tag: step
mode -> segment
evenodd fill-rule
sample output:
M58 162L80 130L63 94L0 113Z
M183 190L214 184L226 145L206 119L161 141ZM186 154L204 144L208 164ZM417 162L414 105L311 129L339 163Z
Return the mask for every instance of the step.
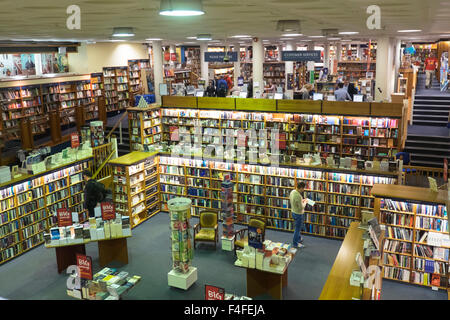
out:
M434 121L418 119L414 119L413 122L414 125L418 125L433 126L446 127L447 123L447 121Z
M430 99L428 100L420 99L416 97L414 101L414 105L436 105L440 106L442 105L446 106L450 105L450 99L440 99L442 100Z
M423 109L440 110L445 110L450 111L450 101L448 105L437 105L425 104L421 104L415 103L413 106L414 109L418 109L416 108Z
M443 167L443 165L442 163L427 161L415 161L411 160L411 165L414 166L432 167L441 168Z
M450 136L432 135L428 135L416 134L408 133L407 138L407 142L408 140L417 141L424 141L428 143L438 142L445 143L450 143ZM448 131L446 130L439 130L442 131Z
M438 141L435 142L431 141L424 141L410 140L407 138L405 145L405 147L410 147L408 146L414 147L418 147L423 148L421 147L427 148L427 147L431 149L441 149L444 151L449 151L450 153L450 143L445 141L440 142Z
M431 121L435 121L447 123L448 121L448 116L438 115L420 114L413 114L413 120L417 119L418 120L424 120L428 119Z
M414 153L410 153L411 160L412 158L416 159L420 158L420 159L424 158L428 159L442 159L442 162L444 158L448 158L448 156L442 155L436 155L424 154Z
M410 145L410 143L406 142L405 147L405 151L406 149L411 150L422 150L430 152L437 152L441 154L442 155L450 155L450 150L448 147L448 146L441 147L441 145L431 145L431 144L427 146L418 146Z

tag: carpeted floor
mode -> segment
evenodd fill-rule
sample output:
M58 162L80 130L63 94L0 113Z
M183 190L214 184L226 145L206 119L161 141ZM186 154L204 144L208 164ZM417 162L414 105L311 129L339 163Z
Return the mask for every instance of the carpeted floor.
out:
M246 288L246 280L245 269L233 266L235 259L232 252L222 251L219 246L216 251L210 244L199 244L195 251L193 263L198 269L198 281L186 291L167 286L167 274L171 268L169 249L169 240L168 213L161 213L133 230L133 237L128 240L129 264L125 266L114 264L109 265L126 271L133 275L142 275L142 281L125 296L125 300L204 300L204 285L209 284L224 288L227 292L245 296ZM41 246L0 266L0 296L7 299L58 300L74 300L65 293L67 274L58 274L56 270L56 261L54 249L48 249ZM282 294L285 300L317 300L341 245L341 241L305 235L306 248L302 249L289 267L289 284ZM384 280L382 294L383 299L427 300L447 300L447 293L441 290L437 292L427 288ZM292 233L268 230L265 238L277 241L292 242ZM87 255L92 256L94 272L99 272L97 243L86 244ZM192 218L191 225L197 223L198 219ZM236 224L236 229L243 227ZM263 296L258 299L268 299Z

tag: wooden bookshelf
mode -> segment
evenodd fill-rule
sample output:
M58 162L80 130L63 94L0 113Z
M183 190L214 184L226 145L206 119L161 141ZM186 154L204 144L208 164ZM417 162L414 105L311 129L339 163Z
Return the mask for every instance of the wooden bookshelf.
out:
M141 152L135 151L121 157L111 160L108 164L112 166L114 190L113 191L113 201L115 204L116 211L122 215L128 215L130 218L130 222L132 229L157 214L160 210L159 188L158 163L157 153Z
M143 84L141 80L142 72L140 72L144 69L150 70L148 69L152 68L150 66L150 60L148 59L135 59L131 60L128 60L129 75L128 77L129 83L128 81L129 89L130 93L133 93L134 95L142 93L143 89Z
M114 111L124 110L128 107L130 95L129 91L128 72L128 66L121 66L119 67L107 67L103 68L103 83L104 89L103 91L105 99L106 107L107 112Z
M446 204L447 198L447 191L441 190L433 193L430 189L409 186L375 185L372 190L372 194L375 198L375 213L381 223L386 225L385 239L382 256L384 265L384 270L383 274L385 278L431 287L447 290L449 275L449 248L448 241L439 246L428 243L429 232L436 234L441 234L448 239L448 217ZM439 285L433 285L431 281L433 276L439 276Z
M82 171L90 167L91 163L91 156L50 170L36 175L26 175L22 177L0 185L0 264L10 260L44 242L43 234L56 224L56 209L64 206L74 212L79 212L79 219L82 223L87 220L87 212L84 208L84 181L82 177Z
M130 151L142 151L149 152L153 145L158 145L161 141L161 120L159 107L150 107L146 108L128 108L129 127L130 143Z
M236 222L246 224L251 216L265 216L269 229L293 231L293 221L289 207L289 194L297 181L304 181L306 185L306 196L316 202L315 207L307 206L305 221L307 233L326 237L343 239L351 222L360 220L360 209L373 209L373 199L370 195L371 185L376 181L383 183L396 183L396 178L392 176L376 176L368 174L340 173L331 168L325 169L277 167L228 163L211 160L201 160L167 157L160 155L160 166L161 204L163 212L167 210L166 204L169 199L176 196L184 196L192 198L192 215L198 215L200 210L207 208L220 209L220 188L224 175L229 174L234 185L234 202L236 217ZM353 205L342 203L347 200L352 201ZM353 185L351 189L345 190L349 184ZM328 190L336 190L342 192L334 192Z

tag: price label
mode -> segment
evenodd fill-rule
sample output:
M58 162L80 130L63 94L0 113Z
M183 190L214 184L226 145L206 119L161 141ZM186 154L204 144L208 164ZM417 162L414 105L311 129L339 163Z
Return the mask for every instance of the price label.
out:
M85 255L79 254L78 253L76 257L77 259L77 265L79 269L79 277L83 279L92 280L92 261L91 257Z
M72 225L72 215L70 211L65 208L59 208L61 209L57 209L57 217L58 225L59 227L63 227Z
M115 208L114 203L108 202L102 202L101 205L102 220L110 220L115 219L116 215L115 214Z
M217 287L209 285L205 285L205 300L224 300L225 290L222 288Z
M80 145L79 137L78 133L72 133L71 136L71 147L74 148L78 148Z

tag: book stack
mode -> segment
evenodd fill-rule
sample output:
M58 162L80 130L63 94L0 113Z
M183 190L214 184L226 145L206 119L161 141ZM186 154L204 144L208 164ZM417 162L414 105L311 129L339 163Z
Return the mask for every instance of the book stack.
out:
M223 228L223 237L232 238L234 234L234 228L233 221L234 217L233 198L233 184L230 180L226 179L221 183L221 195L222 201L221 206L222 210Z
M8 166L1 166L0 169L0 183L2 183L7 182L11 180L11 174L10 167Z
M79 289L67 290L68 295L78 299L97 300L118 300L141 280L141 277L136 275L130 277L128 272L122 271L119 272L117 269L106 267L94 275L92 280L81 279Z
M191 200L187 198L177 197L168 201L168 206L170 214L171 242L172 265L173 269L181 273L185 274L189 272L190 267L193 256L193 250L191 240L192 239L189 221L190 217L191 204Z

